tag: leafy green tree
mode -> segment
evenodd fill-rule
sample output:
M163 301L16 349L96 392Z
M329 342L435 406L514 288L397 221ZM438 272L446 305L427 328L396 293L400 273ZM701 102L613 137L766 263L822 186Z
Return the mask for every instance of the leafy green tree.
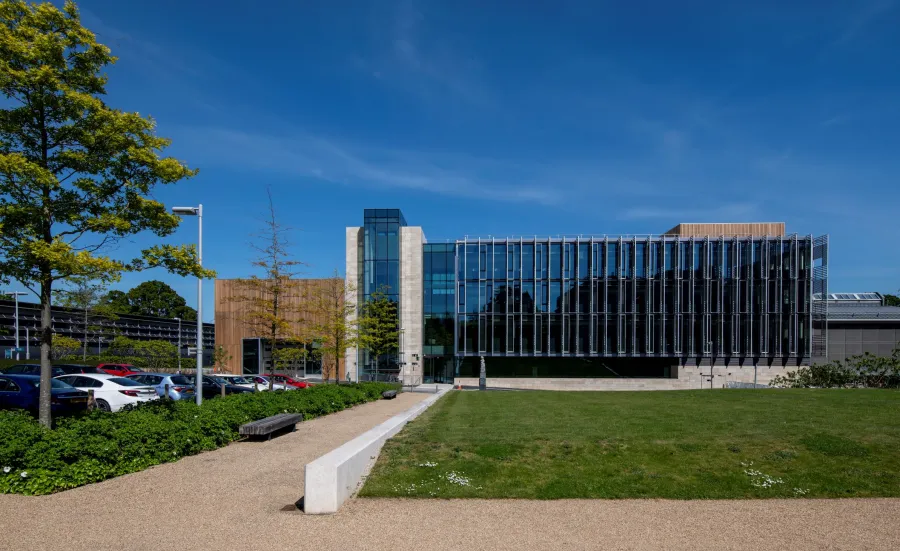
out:
M176 183L197 174L180 161L161 154L171 141L156 135L154 120L109 107L103 100L107 81L106 69L116 61L109 48L97 42L95 34L83 26L75 3L67 0L61 9L50 3L29 4L22 0L0 0L0 127L0 283L15 279L36 294L41 304L41 374L39 420L44 426L51 427L50 394L52 331L51 303L55 284L82 277L105 282L118 280L123 272L159 266L184 276L212 277L214 273L198 266L195 247L164 244L145 248L137 258L121 259L111 257L116 242L146 231L162 238L173 234L181 219L167 211L164 205L152 197L156 186Z
M320 345L319 349L323 357L323 381L328 382L332 374L336 383L338 382L340 362L346 354L346 349L356 345L357 340L356 321L351 319L355 309L354 303L345 301L349 293L355 293L355 286L348 282L335 270L333 276L323 281L320 285L310 286L303 300L305 310L310 317L309 332Z
M213 365L216 370L217 371L221 372L226 370L229 362L232 358L231 354L229 354L224 346L220 345L213 350Z
M101 322L105 320L114 320L118 317L108 304L104 303L105 284L97 283L84 279L77 279L70 282L68 287L54 291L58 304L81 311L83 318L83 325L84 339L82 343L82 359L85 360L87 356L88 343L91 336L96 336L108 332Z
M83 343L74 338L63 335L55 335L53 339L53 344L51 350L51 358L54 360L62 360L77 357L76 355L81 347Z
M370 297L362 306L358 320L358 343L375 358L375 376L377 381L380 358L399 349L399 320L397 303L388 297L388 286L383 286L373 293Z
M900 297L890 294L883 294L885 306L900 306Z
M128 309L127 313L131 314L167 318L179 317L185 321L196 320L197 314L196 310L186 305L186 300L182 297L169 285L161 281L151 280L140 284L125 293L125 301Z
M108 307L113 312L120 314L131 314L130 306L126 292L119 290L111 290L101 300L102 304Z

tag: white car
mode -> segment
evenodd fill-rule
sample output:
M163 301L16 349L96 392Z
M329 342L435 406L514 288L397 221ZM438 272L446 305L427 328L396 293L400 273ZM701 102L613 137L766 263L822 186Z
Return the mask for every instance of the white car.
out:
M270 382L268 377L257 375L252 376L248 376L246 377L256 382L260 387L264 387L264 390L268 390ZM274 382L272 385L273 390L297 390L297 388L292 386L281 383Z
M93 390L95 399L98 409L105 411L120 411L124 406L153 400L159 397L154 387L145 385L131 379L105 374L74 374L72 375L63 375L56 378L80 390L86 391Z
M259 376L253 376L229 374L216 374L215 376L226 381L232 385L260 391L265 391L269 390L269 383L267 379ZM275 383L273 386L273 390L285 390L285 385Z

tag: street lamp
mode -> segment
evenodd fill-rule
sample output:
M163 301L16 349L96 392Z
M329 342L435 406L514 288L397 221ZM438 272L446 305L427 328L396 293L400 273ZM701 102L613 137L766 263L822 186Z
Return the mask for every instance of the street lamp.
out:
M181 339L181 321L182 321L180 317L173 318L178 321L178 351L177 355L178 359L178 372L181 373L181 344L182 346Z
M202 405L202 382L203 334L202 311L202 277L198 277L197 328L197 341L196 352L197 356L196 375L196 401L197 405ZM173 207L171 212L183 216L198 216L198 244L197 259L198 265L202 266L202 203L196 207Z
M10 292L5 294L14 296L15 304L15 314L14 312L15 320L15 338L16 360L20 360L19 353L19 332L20 334L19 323L18 296L22 295L27 295L27 292Z

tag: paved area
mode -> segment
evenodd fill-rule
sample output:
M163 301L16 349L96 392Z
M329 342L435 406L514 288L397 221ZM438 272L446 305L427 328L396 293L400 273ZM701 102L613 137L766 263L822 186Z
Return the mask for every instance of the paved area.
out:
M46 497L0 496L0 550L154 550L173 548L229 550L334 549L391 550L605 549L728 550L900 549L900 499L727 501L597 500L527 501L515 500L351 500L336 516L306 516L292 506L303 493L303 466L309 461L423 399L427 394L403 393L396 400L375 402L299 425L296 432L264 443L241 443L109 481Z

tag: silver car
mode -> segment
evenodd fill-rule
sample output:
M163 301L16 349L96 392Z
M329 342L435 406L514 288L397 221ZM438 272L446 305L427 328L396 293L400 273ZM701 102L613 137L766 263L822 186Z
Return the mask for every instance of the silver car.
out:
M183 375L162 373L141 373L128 376L127 378L148 386L153 386L160 397L165 395L166 384L168 386L169 392L168 397L173 400L191 400L195 398L195 389L192 381Z

